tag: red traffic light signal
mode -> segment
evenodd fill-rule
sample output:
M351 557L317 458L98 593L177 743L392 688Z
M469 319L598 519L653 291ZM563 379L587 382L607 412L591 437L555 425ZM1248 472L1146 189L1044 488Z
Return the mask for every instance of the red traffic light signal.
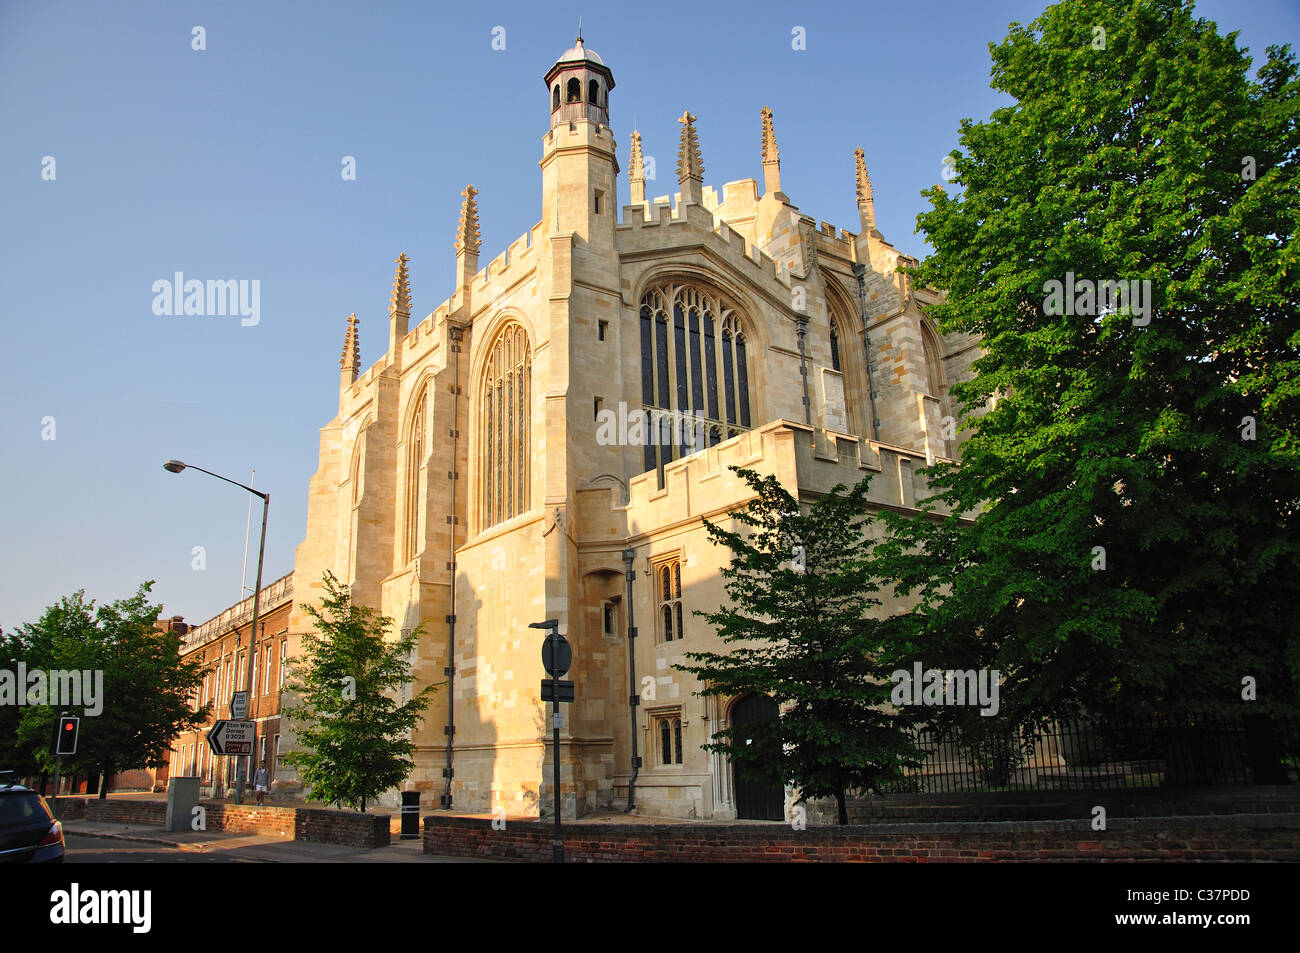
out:
M75 755L79 730L79 717L60 717L59 722L57 736L56 755Z

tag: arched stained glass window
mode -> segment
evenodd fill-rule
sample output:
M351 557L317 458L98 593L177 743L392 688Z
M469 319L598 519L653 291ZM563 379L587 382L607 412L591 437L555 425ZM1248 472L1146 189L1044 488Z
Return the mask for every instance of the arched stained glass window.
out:
M658 469L662 486L664 464L729 438L752 426L746 334L740 318L729 304L705 289L691 285L661 284L643 294L640 311L641 333L642 409L648 416L646 431L648 436L644 462L646 469ZM671 313L671 344L668 337Z
M500 335L485 363L481 387L480 502L480 528L485 529L525 512L530 504L529 406L531 359L527 336L522 326L512 323Z
M842 371L841 367L839 345L839 338L838 329L833 321L830 327L830 340L832 368L837 371Z

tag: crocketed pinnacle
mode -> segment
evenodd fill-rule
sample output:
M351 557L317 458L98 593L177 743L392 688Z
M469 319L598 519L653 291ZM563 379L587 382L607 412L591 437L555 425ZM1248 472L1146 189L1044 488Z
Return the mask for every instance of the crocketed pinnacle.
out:
M691 179L702 182L703 168L694 122L697 117L685 110L678 120L682 125L677 166L679 184Z
M775 137L771 110L768 106L761 109L762 123L761 150L764 181L764 192L769 193L781 193L779 151Z
M761 150L762 160L764 164L771 162L779 162L779 151L773 128L772 110L768 107L763 107L761 111L762 123L762 133Z
M640 131L634 130L631 135L629 181L630 187L630 201L635 205L642 204L645 200L645 174Z
M854 153L855 157L855 167L857 202L863 227L868 229L875 228L874 203L872 186L866 166L863 148L857 148Z
M341 371L351 371L351 378L355 381L360 364L358 320L354 312L348 317L340 363Z
M390 301L390 314L404 314L409 316L411 303L409 276L407 267L408 257L403 253L395 260L397 265Z
M641 134L635 129L631 134L630 160L629 179L634 180L644 181L644 171Z
M471 183L462 192L463 200L455 245L456 252L477 256L480 249L480 236L478 214L475 196L479 193Z

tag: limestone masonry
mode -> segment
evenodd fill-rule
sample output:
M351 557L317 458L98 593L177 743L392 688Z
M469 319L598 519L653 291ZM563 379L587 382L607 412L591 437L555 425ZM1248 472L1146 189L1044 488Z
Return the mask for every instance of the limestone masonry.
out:
M624 206L616 140L610 125L611 70L579 39L545 74L549 128L541 142L542 219L483 267L475 189L465 187L449 297L413 326L409 262L398 258L386 336L346 319L337 415L321 429L318 469L311 481L306 537L296 551L287 638L291 659L311 624L299 603L318 602L327 568L352 587L353 599L392 618L402 631L424 626L414 664L418 684L443 683L417 733L416 766L406 786L423 791L425 805L534 817L551 805L550 709L540 701L542 633L527 624L554 617L573 646L577 702L566 705L560 754L564 816L627 805L630 781L641 814L704 818L781 817L783 792L735 778L726 760L700 749L721 727L772 716L768 699L703 699L694 679L671 668L689 652L723 647L693 610L715 608L725 597L719 570L729 556L708 541L701 519L721 519L751 496L730 464L774 474L803 501L872 473L875 506L910 509L927 493L919 468L957 453L948 386L967 377L977 341L938 333L921 309L939 298L896 270L914 264L876 231L873 193L861 149L854 158L860 224L856 234L807 217L783 194L773 115L760 114L762 177L706 186L694 115L682 112L677 194L648 200L639 133L631 133ZM702 435L701 447L655 429L600 427L601 419L653 410L689 414ZM367 369L360 360L363 340L383 350ZM286 724L281 750L295 746Z

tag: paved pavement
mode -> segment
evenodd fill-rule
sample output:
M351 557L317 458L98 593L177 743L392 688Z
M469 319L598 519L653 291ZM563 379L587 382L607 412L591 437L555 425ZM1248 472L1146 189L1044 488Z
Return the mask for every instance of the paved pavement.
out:
M303 863L464 863L491 862L455 857L423 854L420 839L402 840L395 837L390 847L358 848L298 841L265 835L191 831L169 832L153 826L68 820L63 822L69 850L68 860L75 862L78 851L87 849L90 839L119 842L122 847L106 845L93 853L122 853L126 845L147 845L167 849L162 856L183 862L187 859L183 854L206 855L209 860L215 855L223 855L233 861L247 861ZM172 851L181 852L182 856L172 858Z

